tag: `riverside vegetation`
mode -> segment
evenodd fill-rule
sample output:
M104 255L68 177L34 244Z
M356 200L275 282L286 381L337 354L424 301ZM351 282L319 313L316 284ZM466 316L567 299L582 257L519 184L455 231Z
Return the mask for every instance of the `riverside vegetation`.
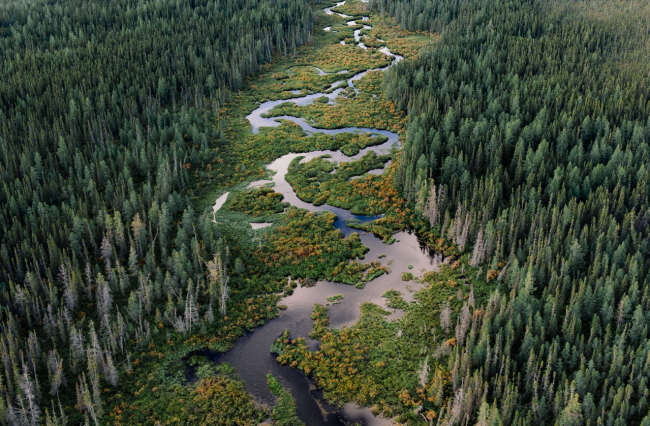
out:
M290 54L308 39L313 23L313 7L307 2L219 2L121 1L108 4L72 0L56 3L7 1L0 6L0 165L0 258L2 359L0 421L6 424L131 424L210 419L210 414L240 406L239 412L225 411L221 419L261 418L241 385L228 378L207 378L194 388L184 387L175 370L198 336L211 336L213 343L231 341L246 328L272 315L276 296L239 290L236 281L225 283L226 271L241 262L229 262L227 242L208 217L193 208L192 182L219 163L220 111L230 91L241 89L244 77L258 70L276 54Z
M323 337L319 353L305 353L300 340L286 342L281 360L309 370L334 400L359 399L390 415L397 414L407 423L506 425L555 424L563 425L648 424L648 302L649 151L648 13L643 2L522 2L440 1L374 1L373 6L394 16L404 28L442 32L441 38L418 57L395 68L383 82L387 96L408 113L407 137L395 175L395 188L427 219L434 233L452 240L458 249L461 277L447 281L449 268L443 268L432 281L398 323L381 322L381 313L369 305L364 312L367 322ZM376 358L382 366L409 362L406 350L419 351L402 382L411 384L395 399L396 388L379 381L383 374L358 360L357 353L377 354L379 341L392 343L406 333L411 333L401 346ZM440 312L421 323L429 312L410 316L430 289L445 283L461 290L455 300L474 286L476 294L447 308L442 299L431 308ZM341 371L356 375L354 395L332 384ZM417 383L416 368L424 372Z
M392 243L396 230L412 229L430 249L445 255L448 261L437 271L411 271L402 277L423 287L409 304L396 290L385 293L386 306L403 311L403 316L390 322L381 306L366 303L358 323L340 330L329 328L327 306L314 306L312 339L321 340L318 351L309 351L305 340L284 333L272 347L281 363L303 370L334 404L353 401L404 424L559 425L649 424L648 269L650 96L648 71L650 15L640 0L553 2L514 0L492 2L437 0L349 2L333 10L355 17L342 18L308 2L122 1L109 5L68 0L60 4L5 2L0 8L0 165L0 249L1 317L0 422L8 424L257 424L270 416L276 424L300 425L291 396L271 375L267 383L278 401L273 409L258 406L228 365L215 365L192 353L200 349L228 350L242 334L277 316L281 294L290 294L297 283L325 279L362 287L390 266L363 262L366 250L356 233L346 238L334 227L335 215L292 208L271 188L247 189L249 181L270 177L264 166L284 154L337 149L349 156L384 141L380 135L307 133L290 120L252 134L245 118L263 100L286 100L267 115L301 117L322 129L358 126L399 132L405 146L387 156L368 154L356 161L333 163L324 158L292 162L287 178L301 200L351 209L353 213L385 216L372 222L349 224ZM291 97L332 92L332 83L391 63L379 49L386 46L407 59L387 73L371 72L331 100L296 106ZM213 213L214 199L229 190L225 207ZM345 21L369 15L370 30ZM270 229L252 230L250 221L272 222ZM187 380L187 366L195 368L196 384ZM363 38L367 51L355 44L356 29ZM386 166L381 175L365 173Z
M99 8L96 3L68 1L58 5L5 2L0 9L3 78L0 84L0 129L2 188L0 192L0 281L2 285L2 354L0 422L11 424L148 424L165 423L256 424L270 413L255 404L231 369L208 369L203 362L197 384L190 384L184 374L189 354L200 348L225 351L239 336L277 315L280 296L293 290L285 281L288 274L304 280L345 277L353 284L364 279L358 268L345 266L350 259L362 259L365 251L357 236L344 239L332 225L335 216L290 209L272 189L244 190L245 181L267 175L262 166L285 153L338 147L351 154L383 139L362 134L310 136L291 123L253 135L242 119L260 97L291 97L293 93L277 86L289 81L290 90L320 90L338 76L321 77L300 62L314 56L330 61L327 70L342 70L345 63L337 50L321 55L336 41L324 34L312 39L315 7L308 2L228 3L202 1L182 6L173 2L122 2ZM388 64L386 55L362 53L351 72ZM208 208L225 189L234 193L218 217L228 226L216 225ZM275 222L273 230L251 231L250 218ZM288 401L272 417L291 419ZM270 379L270 387L285 402L288 398ZM322 15L318 19L331 24L334 18ZM257 71L254 81L245 77Z

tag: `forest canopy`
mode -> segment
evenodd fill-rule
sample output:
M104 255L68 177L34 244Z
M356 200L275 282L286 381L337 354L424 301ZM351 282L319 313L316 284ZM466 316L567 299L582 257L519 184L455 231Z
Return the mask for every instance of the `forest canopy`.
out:
M0 3L0 305L0 354L2 359L0 421L12 424L63 424L65 416L76 425L83 419L97 424L103 416L101 389L119 384L120 371L131 370L130 347L147 345L157 328L151 321L183 335L195 324L211 325L219 312L224 316L229 293L227 276L228 252L210 218L196 213L190 204L192 171L210 169L224 140L221 111L230 91L239 90L245 77L258 70L275 55L291 55L309 39L314 17L311 3L303 0L126 0L110 1L66 0L57 2L8 0Z
M647 424L650 370L650 290L649 285L650 165L650 14L644 1L486 1L372 0L375 8L393 15L405 28L440 32L440 41L423 50L417 60L402 63L386 75L384 86L388 97L408 113L408 133L394 182L402 195L416 204L431 226L471 252L470 261L489 279L499 279L489 302L470 316L459 315L454 348L448 361L454 395L439 410L443 424L494 424L517 425L546 424Z
M265 146L234 144L231 136L250 137L244 111L261 96L226 114L231 94L256 87L245 80L278 57L294 56L313 36L315 6L307 0L61 0L4 0L0 10L0 423L27 425L104 424L110 419L133 424L210 421L220 424L257 424L265 415L230 368L192 359L195 348L225 351L239 336L279 314L277 302L297 285L328 278L363 287L366 280L389 271L379 263L359 264L367 250L356 233L346 239L334 226L334 214L317 214L290 207L270 187L243 191L249 154L266 160L299 140L286 122ZM383 90L386 120L408 113L402 149L387 156L368 155L336 169L324 159L292 163L287 179L303 199L387 215L400 204L400 230L410 225L453 258L448 273L472 291L436 292L436 273L406 272L402 279L429 285L418 303L429 306L412 339L428 340L434 316L444 331L443 349L413 347L427 366L429 352L438 354L429 385L388 398L409 417L446 425L650 425L650 205L650 11L643 0L370 0L370 8L393 17L402 28L436 35L415 59L408 58L384 73ZM248 221L274 219L268 234L238 239L240 228L215 225L216 218L197 207L199 180L225 198L224 211L253 233ZM269 385L280 401L273 415L295 420L295 404L271 375ZM349 99L308 106L327 117L353 105L355 90L348 88ZM315 338L327 338L336 357L323 306L317 305ZM243 146L261 152L240 152L242 164L223 163L222 152ZM299 139L320 140L354 151L343 139L301 134ZM349 179L384 165L394 159L382 178ZM376 308L365 304L365 314L376 330L384 327ZM187 366L196 368L197 385L185 386ZM395 54L411 38L429 41L429 36L410 34L396 44ZM411 309L398 294L386 293L393 305ZM286 105L275 112L297 115L307 109ZM371 73L359 88L372 79L378 100L380 73ZM227 184L213 169L234 169ZM372 194L353 204L347 195ZM360 2L349 9L367 11ZM367 363L359 354L351 361Z

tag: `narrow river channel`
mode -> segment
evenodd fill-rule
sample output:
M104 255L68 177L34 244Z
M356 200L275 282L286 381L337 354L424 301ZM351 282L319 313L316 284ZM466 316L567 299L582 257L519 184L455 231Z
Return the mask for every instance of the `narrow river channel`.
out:
M397 319L401 312L387 308L382 295L391 288L402 292L405 300L411 301L419 285L401 280L401 273L409 271L419 274L424 271L435 269L442 260L441 255L432 255L418 240L414 234L402 232L395 235L396 242L391 245L384 244L380 239L370 234L361 235L361 241L370 249L363 261L377 260L390 268L391 274L381 276L369 283L361 290L349 285L322 281L312 288L297 287L292 295L285 298L281 302L288 307L276 318L239 339L232 349L226 353L201 353L216 363L226 362L236 368L249 391L262 403L273 405L275 400L268 389L266 375L271 372L295 398L300 419L308 426L344 425L357 422L370 426L389 425L393 423L389 420L373 416L369 409L347 404L342 407L333 407L326 402L321 393L300 371L278 364L270 350L272 343L284 330L289 329L293 337L306 337L312 351L318 349L318 342L312 341L307 337L313 326L311 315L314 303L328 304L327 298L340 294L344 296L342 303L330 306L330 327L338 328L354 324L359 317L361 305L366 302L376 303L392 313L387 319ZM333 134L357 132L384 136L388 138L385 143L363 149L355 156L347 157L339 151L316 151L304 154L290 154L282 156L266 167L276 173L272 179L275 191L284 194L284 200L292 205L312 211L330 211L338 216L335 226L347 236L356 231L346 225L345 219L369 221L379 217L353 215L349 211L327 205L315 206L299 199L285 178L290 162L298 156L304 157L303 162L324 155L332 156L329 160L341 163L357 160L371 150L379 154L389 153L392 147L400 147L398 134L384 130L351 127L332 130L314 128L303 119L289 116L266 118L262 116L280 104L288 101L301 105L308 105L321 96L326 96L333 101L346 86L354 88L354 82L366 76L367 70L348 79L335 82L330 88L338 88L330 93L318 93L286 100L264 102L247 117L255 134L262 127L275 127L280 125L279 119L292 121L300 126L306 133L321 133ZM394 59L389 66L377 70L383 71L402 60L401 56L393 54L387 47L379 51ZM360 29L354 32L356 44L361 48L366 48L361 42ZM226 193L215 204L215 213L226 200ZM337 14L345 19L350 17L325 8L325 14ZM271 181L258 181L250 184L257 186ZM349 21L348 25L355 25L357 21ZM364 29L372 28L365 24ZM324 31L332 30L328 26Z

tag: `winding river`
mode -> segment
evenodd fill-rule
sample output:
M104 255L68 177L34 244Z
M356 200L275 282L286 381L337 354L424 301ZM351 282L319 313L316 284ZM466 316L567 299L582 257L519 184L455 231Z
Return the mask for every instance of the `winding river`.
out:
M434 269L442 260L441 256L429 253L413 234L402 232L395 235L396 242L388 246L371 234L361 234L362 243L370 249L365 257L365 261L377 260L392 269L390 274L381 276L366 285L365 289L359 290L353 286L322 281L312 288L297 287L292 295L281 300L288 307L278 317L240 338L231 350L226 353L202 353L215 362L227 362L237 369L247 388L261 403L273 405L275 400L267 386L266 374L272 373L295 398L300 419L308 426L345 425L356 421L368 426L391 425L392 421L374 416L368 409L349 404L339 407L328 405L320 391L299 371L279 364L269 350L273 342L284 330L289 329L293 337L305 337L313 350L317 349L318 343L307 338L314 324L310 317L315 303L327 304L327 298L341 293L344 298L342 303L330 306L330 327L337 328L348 326L356 322L360 313L360 306L366 302L376 303L391 313L389 319L398 318L401 312L386 307L386 300L381 296L391 288L402 292L405 300L413 300L412 294L419 288L417 284L400 280L402 272L410 271L417 274ZM392 147L400 144L398 134L389 131L365 128L318 129L313 127L303 119L289 116L266 118L262 116L286 100L262 102L247 118L251 124L253 132L257 133L260 127L278 127L280 119L295 122L306 132L311 134L320 132L335 135L342 133L358 132L387 136L387 141L379 145L367 147L354 156L348 157L338 151L321 150L303 154L290 154L282 156L266 167L275 172L272 181L254 181L250 187L272 182L275 191L284 194L284 200L292 205L312 211L330 211L338 216L335 226L347 236L355 231L345 224L346 219L369 221L379 217L353 215L349 211L328 205L316 206L300 200L285 179L291 161L301 155L305 161L324 155L331 155L331 161L340 162L355 161L371 150L379 154L388 153ZM317 93L288 100L299 105L307 105L323 95L335 102L338 95L346 86L356 89L353 83L367 75L367 70L347 79L335 82L329 89L338 88L328 93ZM378 69L382 71L402 60L401 56L393 54L387 47L379 50L393 59L391 65ZM367 49L361 42L360 29L354 32L356 44L361 48ZM228 197L225 193L214 206L215 214ZM351 18L325 7L325 14L335 13L344 18ZM349 21L348 25L356 25L356 21ZM374 170L370 173L381 173L383 170ZM324 31L332 30L328 26Z

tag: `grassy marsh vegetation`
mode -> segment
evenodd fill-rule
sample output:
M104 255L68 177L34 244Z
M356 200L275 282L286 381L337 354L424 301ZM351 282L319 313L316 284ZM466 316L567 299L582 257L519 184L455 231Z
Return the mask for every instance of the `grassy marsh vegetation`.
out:
M384 100L381 90L381 83L383 79L383 72L376 71L369 73L354 86L360 90L357 94L353 89L348 87L339 95L334 105L325 104L317 102L304 106L299 106L288 102L281 104L264 116L269 117L274 117L286 115L305 118L316 127L330 129L349 127L362 127L400 132L404 130L405 116L394 109L394 105ZM356 50L362 50L355 46ZM386 66L391 62L387 61Z
M297 416L295 401L289 392L282 387L275 377L268 373L267 377L269 389L276 397L276 403L271 412L271 418L276 426L304 426L304 425Z
M219 228L232 257L231 291L227 314L189 336L165 332L154 327L152 343L131 360L130 373L123 376L118 392L109 392L106 397L107 412L113 424L143 424L192 421L202 415L209 419L209 411L228 413L231 419L239 424L258 421L262 416L234 376L205 377L196 385L189 385L180 373L186 356L193 351L202 348L225 351L241 335L275 317L282 306L277 306L280 294L293 291L286 281L287 274L300 280L329 279L360 286L367 280L386 272L383 266L358 262L367 250L355 234L345 240L333 226L334 216L328 213L315 214L290 207L286 209L280 195L269 189L246 190L246 181L268 177L264 165L287 153L338 148L347 155L355 155L363 148L385 142L385 137L361 134L307 135L296 124L285 121L277 128L264 128L256 135L251 134L249 124L242 118L254 108L257 100L289 98L295 96L289 90L301 90L302 95L324 90L335 80L351 76L353 72L386 65L390 62L381 54L367 55L357 48L339 46L331 35L315 36L313 43L302 47L299 58L278 58L253 78L245 80L240 94L233 97L220 112L221 118L214 128L219 135L217 156L211 167L203 169L191 168L193 201L197 209L211 208L216 193L231 191L230 199L218 214ZM363 207L356 201L359 212L385 211L395 201L388 176L371 176L350 181L345 191L336 189L342 199L364 197L368 205ZM379 95L380 74L371 75L357 82L362 97L369 93ZM252 220L272 221L277 225L272 231L251 231L247 223ZM328 72L349 69L350 73L333 76L321 76L304 62L308 60ZM381 119L365 123L380 126L379 122L393 122L398 115L381 113ZM370 167L362 164L343 167L344 173L353 174ZM319 14L318 26L332 24L334 18ZM341 48L355 52L352 56L341 55ZM229 404L242 409L231 413ZM368 113L382 109L377 103ZM356 108L355 104L349 103L347 108Z
M318 206L327 203L334 206L350 210L355 214L362 214L375 215L384 212L380 211L371 211L368 207L368 202L362 198L362 194L354 200L355 204L345 203L350 197L345 195L352 193L354 188L360 185L349 182L351 177L360 176L371 170L383 168L385 163L391 159L390 155L379 156L372 150L358 160L345 163L334 164L325 157L320 157L301 163L302 157L298 157L290 164L286 179L291 185L300 199ZM368 177L361 178L365 180L372 178Z
M238 211L250 216L266 216L271 214L282 213L290 204L282 201L283 196L272 189L263 187L261 188L247 190L235 193L229 203L227 209L234 211Z
M471 279L478 271L469 265L467 256L463 256L452 264L442 266L440 272L428 272L417 280L426 286L414 295L415 302L406 303L400 293L392 290L385 293L389 306L406 311L398 321L386 321L387 312L372 303L363 304L361 317L355 325L339 330L327 328L327 310L317 304L314 309L314 331L309 337L319 339L321 343L318 352L308 351L304 338L293 339L287 332L276 341L279 362L299 369L312 376L332 403L355 402L364 406L370 406L375 413L390 417L397 416L397 422L404 424L428 424L428 420L437 416L453 393L450 371L447 359L455 344L453 325L463 314L464 303L477 312L481 304L486 302L493 285ZM415 407L422 407L415 413Z
M337 42L342 38L352 43L354 31L342 19L319 12L313 37L309 36L312 15L306 3L290 2L301 21L282 11L282 27L295 37L280 39L266 26L265 44L250 48L254 54L242 54L239 46L222 51L235 58L217 71L205 67L220 57L218 45L195 45L155 57L183 57L182 66L171 62L131 88L122 73L109 90L92 76L81 85L65 81L65 96L20 98L10 83L3 85L0 107L11 106L11 114L0 116L3 143L12 153L9 188L22 196L3 197L8 213L2 215L3 227L9 216L20 219L1 247L4 287L12 298L3 314L3 338L12 341L1 353L16 364L23 353L22 370L7 368L2 374L3 388L10 396L0 404L1 421L11 422L15 407L43 399L43 411L32 410L31 423L63 424L66 416L69 421L121 425L186 424L254 425L268 417L268 410L258 407L231 369L189 357L197 350L227 351L243 334L278 316L280 295L292 292L286 276L303 281L325 279L360 286L389 270L377 262L361 263L366 250L356 233L345 239L335 227L332 213L315 214L287 206L273 189L245 189L248 182L270 176L264 166L284 154L329 149L355 156L360 149L385 142L384 136L307 134L291 121L253 134L245 118L260 101L286 99L327 90L334 82L364 70L387 66L391 60L368 41L369 51ZM357 162L339 165L331 183L319 172L315 188L295 177L305 196L368 214L386 212L386 218L370 227L383 234L410 226L408 210L391 184L393 167L385 175L348 179L384 165L390 157L369 154ZM302 109L286 105L276 111L308 118L323 127L364 126L404 133L405 115L381 95L382 73L373 72L355 83L360 93L348 89L334 102L320 101ZM30 50L41 45L53 52L77 55L97 48L97 37L65 31L44 43L25 18L26 31L12 39L2 34L3 54L35 60ZM379 34L391 48L408 57L428 39L391 27L384 18L372 18L370 36ZM271 415L277 424L298 425L290 396L270 377L269 386L279 400ZM33 157L13 152L12 140L30 140L33 146L51 144ZM230 197L213 222L211 213L215 198L229 190ZM316 338L328 336L326 311L318 310ZM31 110L55 113L45 126L35 126ZM196 364L198 381L190 384L185 376L187 360ZM267 230L251 231L250 220L265 220L277 225ZM29 256L19 256L21 242L38 239ZM55 99L54 107L27 108L36 99ZM152 17L138 5L128 9L127 18L138 9L138 20ZM106 51L127 55L133 50L121 46ZM45 324L38 336L28 331L35 325ZM23 74L8 70L24 88ZM50 410L48 394L56 398L57 409ZM315 66L327 72L348 71L342 74L320 75ZM271 3L258 13L274 14ZM182 8L183 16L198 16L188 8ZM316 160L309 168L328 168ZM60 164L63 175L50 175ZM329 25L339 33L319 31ZM289 55L270 55L274 48ZM235 90L224 104L228 87ZM201 29L210 25L201 15ZM40 67L20 65L22 71ZM48 258L56 268L44 267ZM95 91L88 82L104 91Z

